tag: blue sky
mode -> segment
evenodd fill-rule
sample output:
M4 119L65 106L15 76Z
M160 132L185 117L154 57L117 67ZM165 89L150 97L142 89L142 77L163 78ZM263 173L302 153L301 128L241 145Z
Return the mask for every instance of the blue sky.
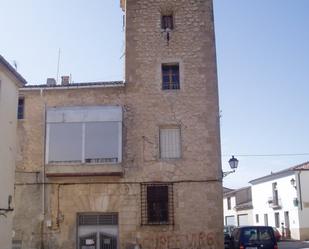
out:
M222 111L221 128L222 154L261 154L302 153L309 152L309 138L308 134L309 118L308 100L309 96L309 14L309 1L305 0L251 0L215 0L215 14L218 66L220 95L220 107ZM236 174L227 177L224 182L226 186L233 187L244 186L248 181L268 173L289 167L309 159L308 156L266 157L239 157L239 168ZM230 157L223 157L222 162L223 168L227 169L227 161Z
M309 153L309 138L308 134L309 120L308 98L309 94L309 0L214 0L220 97L221 121L222 159L223 170L228 170L228 160L231 155L247 154L251 155L270 154ZM25 1L15 0L0 0L0 29L1 33L0 46L0 53L11 63L15 60L18 66L18 71L32 84L44 84L47 77L56 77L58 50L61 48L60 75L72 74L73 82L106 81L123 79L123 60L124 44L122 28L122 14L118 0L94 0L90 1L80 0L29 0ZM236 188L248 185L248 181L263 175L309 160L309 155L303 156L244 157L239 155L239 168L235 174L227 176L223 183L228 187Z

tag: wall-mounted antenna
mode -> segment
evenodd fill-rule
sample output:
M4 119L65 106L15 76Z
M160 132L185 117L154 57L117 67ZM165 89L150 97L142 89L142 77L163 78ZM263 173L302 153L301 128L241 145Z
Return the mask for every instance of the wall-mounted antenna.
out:
M59 73L60 61L60 57L61 51L59 47L58 56L57 71L56 80L57 78L57 85L59 81Z
M13 65L16 71L18 70L18 64L16 60L14 60L13 63Z

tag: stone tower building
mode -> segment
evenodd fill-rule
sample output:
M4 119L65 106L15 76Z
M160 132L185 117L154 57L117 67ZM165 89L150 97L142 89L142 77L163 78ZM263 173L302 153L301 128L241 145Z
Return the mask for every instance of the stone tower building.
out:
M23 100L25 113L19 123L19 155L16 174L16 209L14 223L14 245L22 248L101 249L132 248L155 249L222 248L222 178L221 173L217 75L212 0L127 0L121 2L125 15L126 25L126 36L125 82L69 83L65 77L61 85L55 85L51 79L46 85L30 85L21 89L20 96Z

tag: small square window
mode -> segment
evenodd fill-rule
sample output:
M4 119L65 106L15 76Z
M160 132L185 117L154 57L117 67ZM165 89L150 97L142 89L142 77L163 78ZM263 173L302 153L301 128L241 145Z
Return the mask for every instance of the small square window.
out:
M179 68L179 64L162 64L162 89L165 90L175 90L180 89L180 81Z
M163 159L176 159L181 157L180 135L180 128L178 127L172 127L170 128L160 128L160 158Z
M166 29L172 30L174 27L173 19L173 15L162 15L161 20L161 28L164 30L168 30Z
M173 224L173 184L166 184L148 183L146 184L141 184L142 211L141 216L142 214L142 225L158 225L162 224L165 225L169 225Z
M23 97L22 97L18 99L18 109L17 118L20 119L24 119L24 106L25 102Z

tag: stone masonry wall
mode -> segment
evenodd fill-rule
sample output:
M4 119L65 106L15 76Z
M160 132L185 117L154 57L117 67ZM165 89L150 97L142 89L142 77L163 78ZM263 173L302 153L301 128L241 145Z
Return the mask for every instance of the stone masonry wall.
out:
M23 249L49 248L76 249L76 217L79 212L117 212L119 217L119 236L120 248L131 248L136 241L145 249L154 249L223 248L222 233L222 195L218 106L218 93L212 9L212 2L208 0L127 0L126 7L126 83L124 87L50 90L21 90L20 94L25 96L25 119L19 122L19 154L17 166L16 182L17 204L14 224L15 240L23 240ZM44 178L44 138L45 130L44 113L45 107L64 106L90 106L93 105L120 105L123 109L123 163L124 175L120 177L110 176L94 177ZM174 226L141 226L140 186L141 182L172 182L174 190ZM159 128L166 125L179 125L181 129L181 158L173 160L161 160L159 153ZM161 64L168 62L180 64L180 90L161 90ZM168 44L160 28L160 18L163 11L173 11L175 26ZM46 225L51 220L51 226Z

